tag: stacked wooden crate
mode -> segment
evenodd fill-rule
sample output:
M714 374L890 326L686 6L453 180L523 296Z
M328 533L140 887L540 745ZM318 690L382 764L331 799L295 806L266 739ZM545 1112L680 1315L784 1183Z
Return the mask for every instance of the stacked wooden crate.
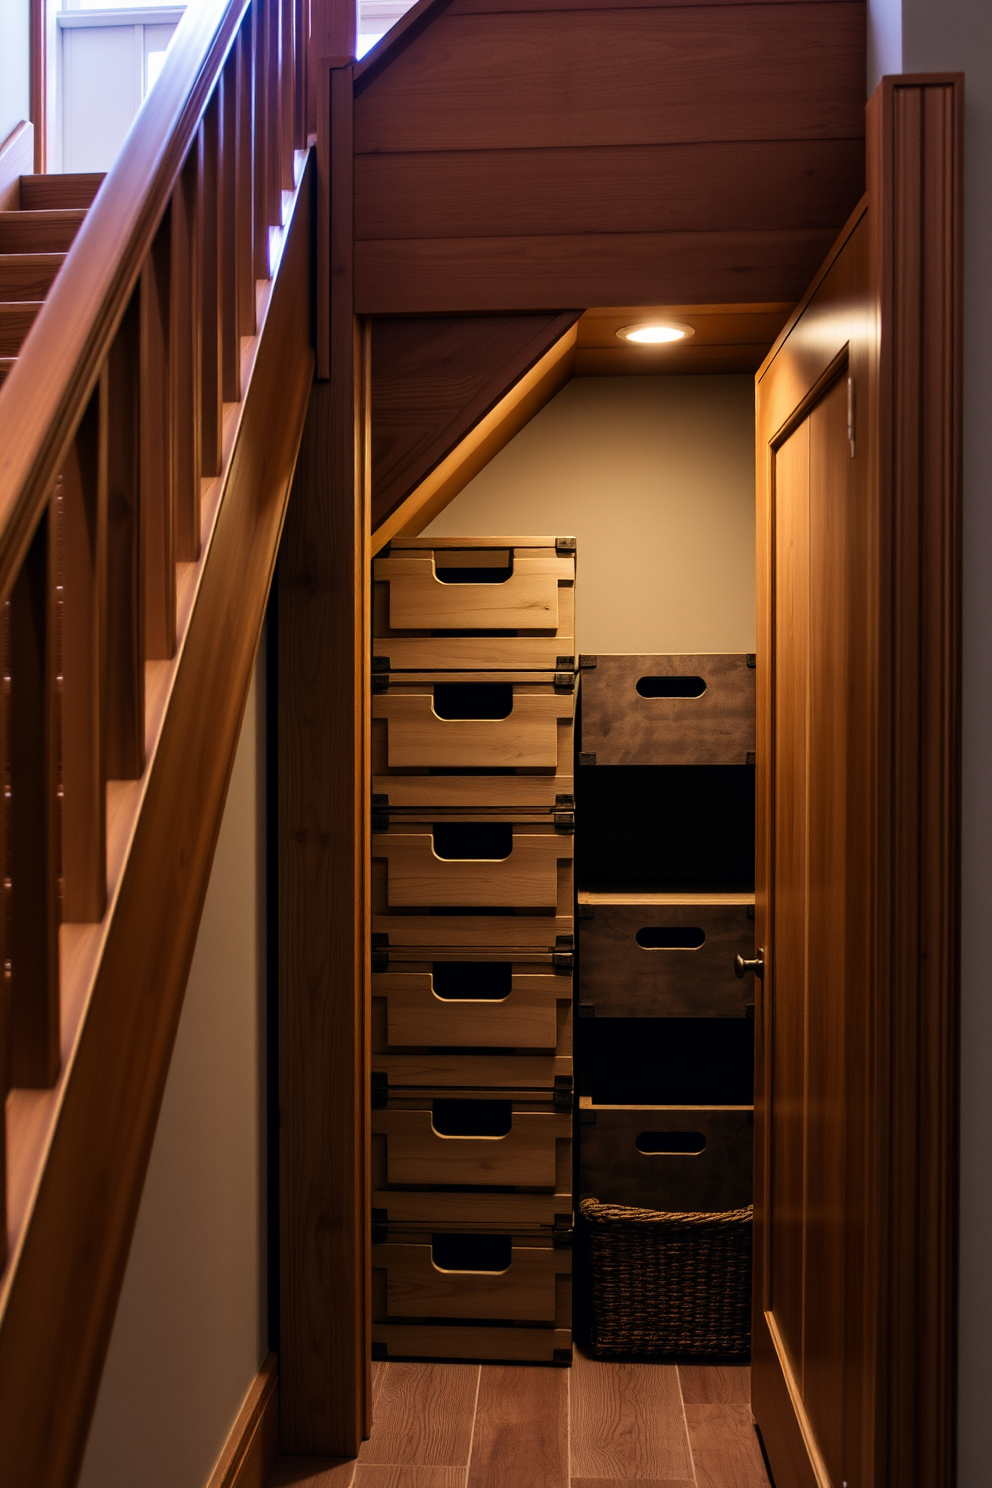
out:
M573 853L574 845L573 725L575 698L574 609L575 542L569 538L398 539L373 564L373 598L373 1340L376 1356L567 1362L571 1347Z
M711 654L583 657L580 771L584 842L579 882L580 1192L605 1204L676 1214L723 1214L746 1209L752 1198L754 980L736 975L737 961L754 957L753 861L754 657Z

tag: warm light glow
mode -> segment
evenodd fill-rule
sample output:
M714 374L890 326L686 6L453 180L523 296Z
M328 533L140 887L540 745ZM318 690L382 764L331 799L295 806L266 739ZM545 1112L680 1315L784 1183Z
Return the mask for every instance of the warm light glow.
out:
M687 325L674 322L667 323L643 323L621 328L616 333L618 338L638 344L657 345L680 341L694 334L694 329Z

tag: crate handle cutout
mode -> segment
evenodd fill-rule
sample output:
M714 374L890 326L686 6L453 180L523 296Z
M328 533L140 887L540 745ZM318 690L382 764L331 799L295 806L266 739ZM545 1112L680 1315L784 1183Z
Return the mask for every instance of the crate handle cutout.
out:
M636 690L639 695L646 698L687 698L691 699L701 697L706 690L706 683L703 678L696 676L643 676L636 682Z
M513 686L509 683L438 683L433 684L433 712L439 719L452 720L498 721L505 719L512 713L514 705Z
M432 824L433 851L436 858L451 860L499 861L507 859L513 851L513 823L461 822L447 822Z
M508 962L452 962L432 962L432 991L439 1000L468 1001L501 1001L506 999L512 991L512 965Z
M510 1133L512 1125L512 1102L508 1100L437 1099L432 1102L432 1128L436 1135L453 1138L502 1139Z
M644 1155L699 1155L706 1148L706 1138L704 1134L696 1132L670 1131L646 1131L639 1134L635 1140L636 1149Z
M635 937L636 944L642 949L651 950L689 949L693 950L701 948L705 941L705 931L699 927L665 926L652 926L639 929Z
M513 550L434 550L434 575L439 582L450 584L497 584L507 582L513 575Z
M492 1274L503 1274L509 1270L512 1262L512 1237L498 1235L450 1234L434 1233L431 1238L432 1264L436 1270L447 1272L470 1272Z

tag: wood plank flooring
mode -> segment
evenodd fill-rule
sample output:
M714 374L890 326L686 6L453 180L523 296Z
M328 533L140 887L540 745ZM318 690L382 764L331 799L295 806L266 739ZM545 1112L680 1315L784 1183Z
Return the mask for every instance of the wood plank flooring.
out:
M269 1488L617 1488L770 1488L750 1415L749 1370L745 1367L687 1366L603 1363L577 1353L569 1370L525 1366L393 1363L376 1364L373 1376L374 1428L355 1462L291 1457L281 1458Z

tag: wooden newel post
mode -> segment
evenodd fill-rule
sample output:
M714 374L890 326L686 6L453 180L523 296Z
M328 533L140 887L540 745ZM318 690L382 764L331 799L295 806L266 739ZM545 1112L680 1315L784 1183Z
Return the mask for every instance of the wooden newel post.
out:
M358 24L358 0L311 0L307 80L307 113L309 134L317 133L321 78L326 76L327 61L333 58L333 65L340 66L353 60L356 56Z

